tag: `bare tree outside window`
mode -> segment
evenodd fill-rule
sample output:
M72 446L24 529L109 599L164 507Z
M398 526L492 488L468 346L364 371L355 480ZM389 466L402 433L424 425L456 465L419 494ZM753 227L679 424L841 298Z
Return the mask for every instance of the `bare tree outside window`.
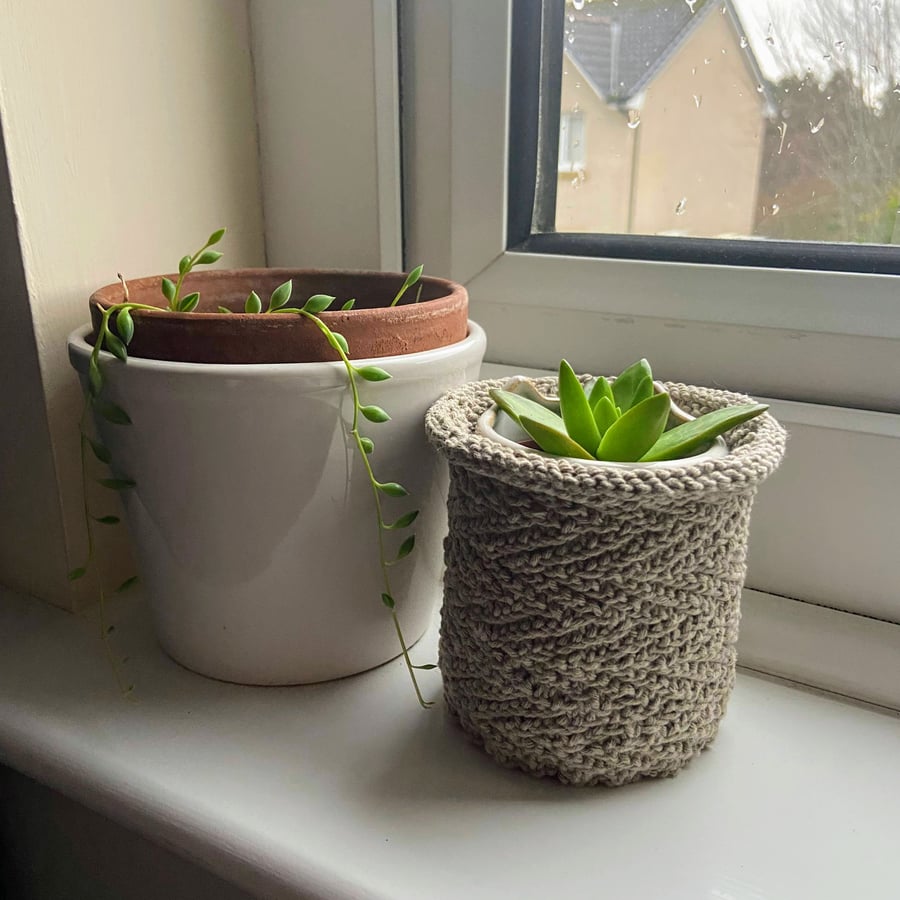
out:
M556 230L563 231L889 243L900 242L900 24L895 0L567 0L561 102L563 113L581 116L584 147L576 169L559 169Z

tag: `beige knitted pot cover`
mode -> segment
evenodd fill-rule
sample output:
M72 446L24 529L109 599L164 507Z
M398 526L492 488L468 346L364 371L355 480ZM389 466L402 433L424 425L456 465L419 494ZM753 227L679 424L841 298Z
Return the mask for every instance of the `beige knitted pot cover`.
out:
M714 739L734 681L740 594L744 579L750 509L757 486L779 465L786 433L768 413L730 432L728 457L684 468L660 469L585 468L574 462L507 447L475 434L475 422L491 403L488 392L502 381L470 383L443 396L427 413L427 435L450 464L449 526L439 659L446 704L465 730L501 763L578 785L621 785L646 776L672 775ZM694 416L749 399L732 393L669 383L674 401ZM536 382L553 393L555 378Z

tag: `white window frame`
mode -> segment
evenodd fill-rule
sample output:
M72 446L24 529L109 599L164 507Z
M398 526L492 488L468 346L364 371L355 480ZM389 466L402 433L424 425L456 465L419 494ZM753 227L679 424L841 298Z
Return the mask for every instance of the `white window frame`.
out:
M511 0L433 0L404 7L406 40L415 46L405 76L404 104L416 110L406 130L406 240L409 259L439 261L443 272L468 286L473 312L491 335L490 354L495 361L548 366L566 353L586 363L604 358L612 368L626 364L636 342L670 377L697 382L714 372L721 381L761 395L900 413L900 392L896 387L900 349L900 299L895 276L887 275L530 254L507 250L506 211ZM507 327L514 307L517 328Z
M895 535L900 528L896 487L900 447L900 281L888 275L537 254L507 249L507 193L511 0L434 0L402 4L406 247L408 264L422 261L468 287L472 316L488 331L488 361L524 368L553 368L563 356L582 370L616 371L641 354L653 360L656 371L671 380L721 384L766 398L780 398L774 410L790 428L814 428L817 439L871 452L883 473L895 472L883 503L848 511L848 517ZM799 598L780 596L777 587L746 593L742 662L749 666L900 710L900 608L892 559L884 558L882 567L859 572L863 591L887 599L890 622L809 594ZM820 469L812 458L793 466L794 490L810 498L842 473ZM809 559L827 552L817 545L813 518L808 532L786 534ZM868 531L848 535L844 551L850 566ZM792 633L804 639L776 644L774 637ZM867 659L867 645L879 651Z

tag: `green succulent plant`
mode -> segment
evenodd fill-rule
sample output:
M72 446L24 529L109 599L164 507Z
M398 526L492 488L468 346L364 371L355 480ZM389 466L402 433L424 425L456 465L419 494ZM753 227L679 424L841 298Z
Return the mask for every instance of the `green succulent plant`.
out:
M539 402L511 391L495 389L489 392L495 403L520 426L542 451L555 456L618 462L658 462L688 457L707 450L716 438L737 425L765 412L769 407L758 403L748 403L716 410L691 420L678 423L669 394L655 388L651 368L646 359L640 359L612 380L601 376L582 383L567 361L560 361L557 401Z

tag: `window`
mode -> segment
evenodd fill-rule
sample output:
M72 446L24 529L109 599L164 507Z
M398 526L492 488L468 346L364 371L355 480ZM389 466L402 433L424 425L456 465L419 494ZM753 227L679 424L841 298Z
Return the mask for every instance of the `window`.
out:
M571 115L578 115L597 136L589 160L595 175L590 184L558 182L555 232L593 232L890 244L900 242L900 25L891 2L858 0L695 0L656 3L651 0L567 0L564 9L560 113L561 137Z
M832 241L761 232L759 212L744 211L746 227L726 222L697 225L705 204L691 187L672 192L658 208L669 217L640 227L641 184L608 162L624 163L651 131L651 88L632 75L634 89L615 98L620 135L629 145L614 155L583 100L576 111L565 90L611 89L609 73L626 71L629 35L610 27L605 70L595 69L577 47L586 13L616 6L612 0L589 2L447 0L402 6L406 257L446 271L469 289L472 315L487 331L490 362L552 370L563 356L581 371L616 372L643 354L666 379L724 386L774 400L774 409L793 434L786 463L757 505L748 587L758 589L745 606L749 635L787 633L799 605L809 617L794 657L764 646L756 656L768 670L841 691L840 664L859 669L844 636L861 633L852 622L870 616L890 653L900 652L900 610L889 543L900 506L900 391L900 248L886 244ZM684 8L694 29L718 16L731 30L726 55L743 51L741 36L756 40L750 27L735 29L731 3L642 0L645 7ZM562 114L577 111L583 116L584 180L559 163L571 161L571 125ZM717 108L711 79L701 92L692 91L681 114ZM769 94L778 127L772 85L764 85L763 102L751 97L762 127L769 128ZM560 201L587 196L598 185L589 215L573 207L562 213ZM806 125L809 142L825 133L816 118ZM791 203L785 199L774 218L788 223ZM794 7L818 10L818 0L795 0ZM768 131L756 151L764 156L773 139ZM720 194L728 166L715 173ZM746 178L755 168L744 161L738 167ZM766 627L753 627L754 616L766 618ZM563 85L565 59L571 81ZM675 136L661 147L675 150Z

